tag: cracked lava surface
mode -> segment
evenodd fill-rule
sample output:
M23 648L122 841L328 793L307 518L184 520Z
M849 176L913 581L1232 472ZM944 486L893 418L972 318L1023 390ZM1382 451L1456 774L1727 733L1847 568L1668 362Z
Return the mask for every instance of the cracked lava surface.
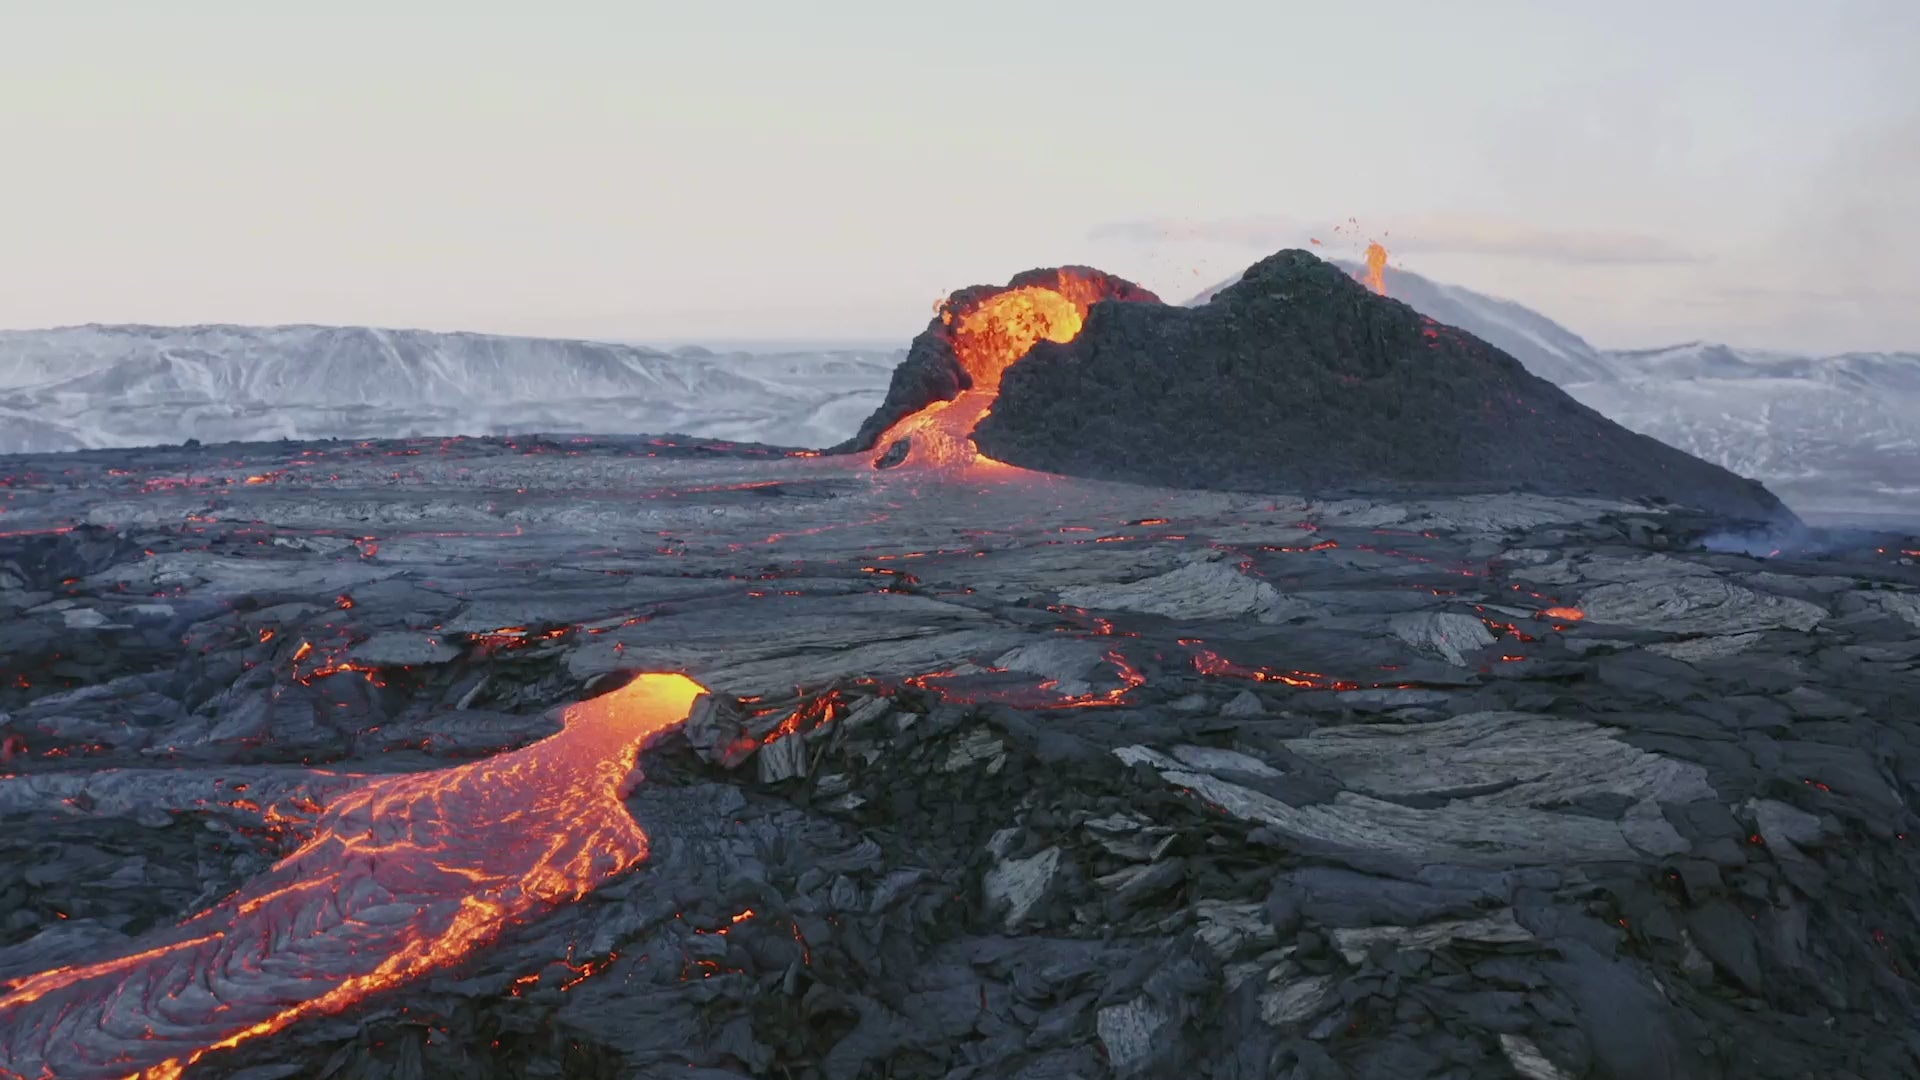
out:
M0 1070L27 1076L315 1075L420 1077L947 1076L1289 1076L1311 1054L1352 1076L1914 1076L1885 1017L1912 1015L1912 801L1920 751L1906 722L1920 697L1920 539L1902 536L1842 557L1758 559L1693 550L1701 524L1677 509L1519 494L1388 500L1178 491L1059 478L980 460L955 470L659 439L471 440L133 451L30 460L6 492L11 539L0 557L0 910L0 1016ZM570 708L557 734L541 713L599 677L675 670ZM640 744L687 716L703 686L716 696L648 756L652 780L622 798Z
M654 674L565 710L562 731L522 749L449 769L368 779L326 805L307 842L233 897L169 930L135 941L136 950L116 958L48 971L13 984L0 997L0 1075L32 1077L176 1077L206 1053L272 1034L303 1018L344 1009L369 996L458 961L516 921L574 899L646 858L649 838L622 803L641 743L683 722L702 687L684 675Z

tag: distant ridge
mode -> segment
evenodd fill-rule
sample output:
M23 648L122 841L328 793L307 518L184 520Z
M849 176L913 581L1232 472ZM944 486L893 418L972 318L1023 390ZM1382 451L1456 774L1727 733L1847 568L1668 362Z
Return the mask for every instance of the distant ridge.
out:
M0 452L28 452L175 442L191 437L206 441L562 431L605 433L674 433L792 445L830 443L871 409L895 357L886 353L676 355L643 347L605 342L361 327L88 325L36 331L0 331Z

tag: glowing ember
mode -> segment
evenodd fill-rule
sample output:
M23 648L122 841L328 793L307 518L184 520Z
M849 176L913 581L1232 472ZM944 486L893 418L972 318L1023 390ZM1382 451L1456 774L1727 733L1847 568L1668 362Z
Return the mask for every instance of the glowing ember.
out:
M902 437L913 440L909 463L942 468L995 463L979 454L969 435L990 410L998 395L1002 374L1041 340L1065 343L1077 336L1092 305L1110 294L1105 283L1063 269L1057 272L1054 286L1025 285L998 292L957 314L942 304L937 310L958 360L974 384L953 400L936 402L892 425L876 443L875 461Z
M846 703L837 689L808 701L796 708L773 728L758 738L745 733L729 748L732 752L744 754L773 743L790 735L808 733L834 721L846 713ZM754 710L754 717L768 715L778 709Z
M650 841L621 801L643 741L682 722L703 688L683 675L645 675L619 691L569 707L560 733L523 749L447 770L372 778L334 799L312 825L311 839L237 894L176 927L147 935L117 959L52 970L14 982L0 997L0 1076L176 1077L207 1053L276 1032L307 1017L334 1012L459 960L509 926L574 899L646 859Z
M1366 284L1376 294L1385 295L1384 271L1389 255L1388 251L1378 242L1370 242L1365 252L1366 270Z

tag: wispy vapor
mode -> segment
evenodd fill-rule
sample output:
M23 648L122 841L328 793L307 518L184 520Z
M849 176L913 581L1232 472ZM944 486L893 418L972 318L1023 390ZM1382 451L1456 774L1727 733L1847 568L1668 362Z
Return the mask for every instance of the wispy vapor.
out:
M1627 231L1606 229L1584 230L1551 229L1502 218L1458 215L1424 215L1395 219L1389 228L1366 239L1380 239L1396 254L1419 253L1492 255L1566 264L1668 264L1704 262L1708 260L1659 237ZM1103 223L1090 230L1091 239L1154 243L1196 242L1230 244L1264 249L1305 245L1315 238L1331 239L1332 227L1281 217L1246 217L1204 220L1159 218Z

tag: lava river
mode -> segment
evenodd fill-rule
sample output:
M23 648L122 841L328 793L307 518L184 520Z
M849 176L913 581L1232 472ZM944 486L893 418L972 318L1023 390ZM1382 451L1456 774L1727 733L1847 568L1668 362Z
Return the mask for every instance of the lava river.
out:
M907 464L938 469L997 464L979 453L971 438L972 431L990 411L999 393L1002 374L1040 340L1064 343L1078 336L1091 305L1111 295L1106 283L1062 268L1051 285L1024 285L1001 290L960 311L941 310L946 335L973 385L949 401L938 401L895 423L878 440L873 458L877 463L899 439L912 439Z
M310 840L235 895L178 925L132 942L123 956L90 964L53 969L0 988L0 1077L177 1077L204 1054L276 1032L308 1016L340 1011L372 995L458 961L513 923L579 897L646 858L649 838L622 803L643 741L683 722L703 687L683 675L644 675L618 691L567 708L561 732L526 748L446 770L372 778L333 799L315 822Z

